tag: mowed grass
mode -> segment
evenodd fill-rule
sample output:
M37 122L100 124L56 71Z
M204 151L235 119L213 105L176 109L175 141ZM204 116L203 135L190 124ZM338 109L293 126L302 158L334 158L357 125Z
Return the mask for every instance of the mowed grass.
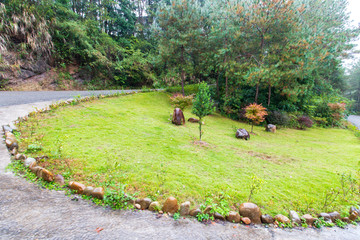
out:
M251 177L256 176L264 180L261 190L252 196L252 201L262 207L263 213L276 214L296 210L302 213L309 212L321 212L327 210L348 211L348 206L359 202L359 194L352 194L345 197L341 192L330 207L324 210L325 193L337 188L341 189L340 174L351 174L358 179L360 148L360 141L349 130L313 128L305 131L290 129L279 129L276 134L265 132L263 127L253 127L256 135L252 135L250 141L235 139L236 128L245 128L249 131L250 125L231 120L218 114L207 116L205 120L203 140L209 145L205 146L196 144L199 133L197 124L187 122L185 126L176 126L170 123L169 116L173 110L165 93L140 93L132 95L93 101L73 106L68 106L37 117L38 125L35 136L43 136L41 142L44 148L44 154L53 155L61 149L61 155L68 160L74 173L70 178L91 185L104 184L110 180L127 184L127 191L133 193L137 192L139 197L147 196L163 201L169 196L175 196L180 201L190 200L194 206L203 203L206 195L224 193L229 195L229 202L234 206L247 200L252 182ZM50 169L66 174L67 169L63 161L52 159ZM24 137L30 135L30 121L21 128ZM188 108L184 113L186 118L195 117Z

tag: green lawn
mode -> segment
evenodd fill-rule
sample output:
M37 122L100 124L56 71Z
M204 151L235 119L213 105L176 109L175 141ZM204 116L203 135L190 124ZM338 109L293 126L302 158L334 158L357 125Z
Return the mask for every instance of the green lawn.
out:
M181 201L190 200L193 205L201 204L207 195L222 192L230 196L229 201L232 205L246 201L250 192L251 178L254 174L265 181L260 191L253 195L252 201L263 208L263 213L285 213L289 210L296 210L302 212L322 212L326 193L329 189L340 187L340 174L346 173L358 178L356 174L359 169L360 141L349 130L313 128L305 131L290 129L280 129L276 134L265 132L263 127L253 127L256 135L252 135L250 141L235 139L235 128L250 129L250 125L234 121L216 114L205 118L203 141L207 142L209 146L200 146L193 143L198 137L198 125L187 122L185 126L176 126L170 123L169 116L173 110L165 93L142 93L114 98L110 98L64 107L29 121L20 128L25 139L22 143L22 149L33 139L38 138L44 148L43 153L50 156L58 156L60 147L62 156L67 158L76 174L70 177L88 184L103 184L111 179L127 184L127 191L162 200L171 195ZM355 194L344 196L340 193L330 210L348 211L348 206L359 202L359 195ZM50 159L54 172L68 174L64 162ZM38 122L36 133L30 137L31 125ZM195 117L187 109L184 114L186 118Z

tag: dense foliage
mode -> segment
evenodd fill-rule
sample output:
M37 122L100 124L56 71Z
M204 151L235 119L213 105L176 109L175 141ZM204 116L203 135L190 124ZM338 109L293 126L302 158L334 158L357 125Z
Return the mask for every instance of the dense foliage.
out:
M326 126L332 124L328 103L338 103L346 101L341 95L346 90L344 71L341 61L351 53L353 46L350 41L359 35L359 29L349 27L349 17L346 0L300 0L296 1L286 0L104 0L87 1L83 0L41 0L37 1L3 0L1 6L0 51L16 52L25 58L44 58L51 66L74 65L79 67L79 77L90 87L100 88L152 86L154 87L181 86L182 95L186 95L187 85L206 81L211 88L211 92L219 110L233 118L242 118L242 108L254 102L266 106L269 111L295 112L297 117L305 114L312 118L323 119ZM351 77L351 90L347 91L348 96L356 100L359 94L356 88L356 68L354 67ZM358 110L358 102L353 108Z

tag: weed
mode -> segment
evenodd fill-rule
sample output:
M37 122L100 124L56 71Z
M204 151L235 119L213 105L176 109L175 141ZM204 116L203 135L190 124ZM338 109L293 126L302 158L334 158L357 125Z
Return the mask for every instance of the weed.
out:
M345 228L347 225L347 223L342 221L343 220L337 219L336 218L335 223L336 225L341 228Z
M264 180L260 178L259 178L255 175L254 174L251 178L250 192L248 198L248 202L250 202L253 194L254 194L261 190L262 186L264 182Z
M334 203L340 193L340 191L336 189L332 188L329 191L325 192L325 196L323 208L325 210L331 205Z
M173 218L174 220L178 220L180 218L180 214L181 213L178 212L174 213Z
M205 222L211 219L213 219L212 215L210 218L209 214L208 214L201 213L196 216L196 217L199 222Z
M108 188L106 191L103 202L107 205L111 207L113 209L126 209L133 208L133 207L129 202L135 199L133 196L125 194L124 189L125 189L125 185L121 185L115 190Z
M28 146L25 152L26 154L30 153L34 153L38 152L42 150L42 145L39 143L36 143L32 144L28 145Z
M314 223L314 225L316 228L320 228L324 226L327 227L333 227L334 225L334 223L325 221L323 217L319 217L321 218L316 219Z
M217 195L212 194L211 196L206 198L204 204L202 204L200 208L203 210L207 207L211 207L210 214L212 215L216 213L218 213L222 215L223 216L227 216L230 211L230 207L228 202L229 196L226 194L222 192L221 192Z
M300 219L301 219L301 226L304 228L308 228L308 224L306 222L306 218L305 220L302 216Z

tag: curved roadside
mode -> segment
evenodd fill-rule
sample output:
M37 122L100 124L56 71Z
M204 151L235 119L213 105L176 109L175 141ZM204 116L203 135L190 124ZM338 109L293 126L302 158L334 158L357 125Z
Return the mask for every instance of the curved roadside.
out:
M40 189L37 185L27 182L23 179L3 171L4 167L10 162L10 157L2 140L0 147L0 184L0 239L261 239L350 239L358 239L360 235L360 228L350 225L345 231L336 228L317 230L318 229L288 230L266 228L261 226L249 227L237 224L224 223L207 226L198 222L194 219L181 219L177 221L166 217L157 218L154 213L147 211L134 212L130 211L115 211L96 206L75 196L67 197L64 193L45 189ZM7 124L21 116L25 115L36 107L42 108L52 103L47 101L27 104L0 107L0 125ZM104 229L98 233L94 231L99 227Z
M348 121L350 122L360 130L360 116L355 115L351 115L348 117Z

